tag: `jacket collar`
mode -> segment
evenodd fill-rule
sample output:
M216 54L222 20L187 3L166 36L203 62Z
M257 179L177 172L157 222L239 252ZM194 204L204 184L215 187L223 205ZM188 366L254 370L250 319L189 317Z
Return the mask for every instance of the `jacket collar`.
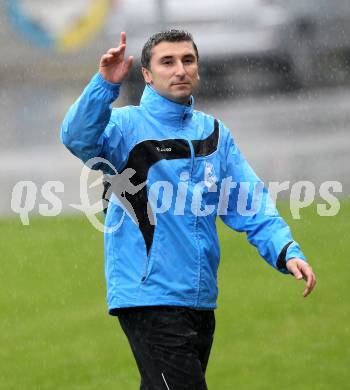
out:
M192 95L190 98L190 103L186 105L174 102L162 96L153 88L149 85L146 85L142 96L140 101L140 105L146 109L150 115L154 117L159 120L169 122L178 122L182 120L190 119L192 117L194 108L194 99Z

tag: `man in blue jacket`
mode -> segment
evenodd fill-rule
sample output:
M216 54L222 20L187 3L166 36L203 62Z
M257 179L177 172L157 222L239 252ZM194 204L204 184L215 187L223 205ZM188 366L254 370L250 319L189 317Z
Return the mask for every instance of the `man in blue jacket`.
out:
M192 92L198 84L198 50L189 32L170 30L152 35L142 50L142 72L146 85L139 105L112 109L111 104L118 96L121 83L127 76L133 61L132 56L125 60L126 34L122 32L119 46L108 50L101 58L99 70L66 115L61 132L62 141L70 151L85 163L97 158L94 169L101 169L111 180L111 194L105 221L105 266L109 312L117 316L132 348L141 376L141 389L206 389L205 372L212 343L215 324L214 312L217 296L217 270L219 262L219 246L215 223L217 215L234 230L246 233L249 241L269 264L282 272L293 274L296 279L306 279L305 297L311 292L316 282L315 277L297 243L293 240L289 228L279 215L261 182L240 152L226 126L213 117L195 110ZM118 180L113 184L113 174Z

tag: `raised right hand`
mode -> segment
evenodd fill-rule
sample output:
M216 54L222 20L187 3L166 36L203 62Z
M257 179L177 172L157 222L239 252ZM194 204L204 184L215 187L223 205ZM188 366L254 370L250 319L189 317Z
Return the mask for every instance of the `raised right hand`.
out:
M133 57L131 56L128 57L127 61L124 60L126 45L126 32L121 32L120 42L118 47L109 49L106 54L102 55L99 66L99 71L103 78L108 81L112 83L121 83L125 79L129 72L132 66L133 61Z

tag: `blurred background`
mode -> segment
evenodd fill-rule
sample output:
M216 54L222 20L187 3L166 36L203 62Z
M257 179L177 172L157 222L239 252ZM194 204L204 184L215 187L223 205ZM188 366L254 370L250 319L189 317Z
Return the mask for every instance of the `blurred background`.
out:
M143 88L139 63L142 46L151 33L167 27L181 27L192 32L200 53L201 86L197 96L196 107L217 116L231 129L241 149L264 181L276 180L283 181L312 180L316 185L325 180L337 180L343 182L344 196L348 195L350 180L350 133L350 4L348 0L307 0L303 1L279 0L222 0L218 1L156 0L78 0L74 1L15 0L1 1L0 24L0 63L1 167L2 175L0 214L11 214L10 201L13 186L20 180L33 180L39 188L47 179L64 181L65 190L62 196L65 211L75 211L67 206L71 202L77 202L79 161L65 151L58 138L60 124L66 111L79 95L90 78L96 71L100 56L109 48L118 45L120 31L127 31L127 51L137 59L134 68L122 90L122 95L115 105L136 104Z
M340 218L317 218L308 213L300 225L291 221L308 254L320 263L316 266L323 276L324 292L318 293L318 305L304 304L301 318L297 299L283 306L277 298L291 294L277 276L262 277L249 281L259 287L255 296L250 290L243 299L237 292L223 297L238 309L237 318L230 311L220 313L226 327L242 316L241 330L235 330L233 336L240 346L242 365L234 364L236 382L229 382L231 369L226 360L238 350L226 350L227 339L219 329L213 366L209 379L214 388L227 389L261 389L281 388L348 389L349 333L348 297L349 269L347 242L350 178L350 0L81 0L0 0L0 160L1 172L0 205L1 256L4 260L0 274L2 282L2 356L9 364L0 374L0 389L65 389L106 388L115 382L105 358L119 359L118 381L126 388L136 388L137 372L127 373L133 364L131 356L113 351L114 333L100 319L104 314L104 285L102 271L102 237L84 221L48 218L25 229L11 208L11 194L16 183L23 180L33 181L38 189L48 180L64 182L64 192L59 194L65 216L78 212L69 205L79 203L79 180L82 164L61 145L59 138L60 125L66 112L97 69L100 56L109 48L118 46L120 31L127 31L127 54L135 56L135 65L115 106L137 103L143 87L139 65L141 49L149 35L166 27L183 28L191 32L199 49L201 85L196 97L196 108L207 112L224 121L231 130L241 150L264 182L310 180L318 187L324 180L341 181L343 188ZM235 272L235 284L246 291L245 276L247 270L224 268L226 277ZM277 339L265 340L258 328L250 329L255 319L266 326L265 337L274 321ZM295 363L295 375L287 374L292 360L312 369L313 376ZM262 356L260 371L251 361L252 354ZM30 218L38 212L38 204L45 200L39 192ZM111 333L112 341L98 338L102 330ZM121 351L128 350L122 335L118 334ZM325 263L339 259L329 274ZM257 257L244 246L241 256ZM316 328L317 338L310 348L308 342ZM252 300L261 308L249 313ZM266 286L277 286L278 293L265 290ZM232 281L221 279L228 292ZM251 345L242 344L246 337L253 337ZM44 341L38 339L35 329L40 329ZM89 324L82 331L80 319ZM271 367L267 374L264 370L267 360ZM320 362L314 360L324 353L326 357ZM27 316L29 322L23 322L23 313ZM253 382L255 372L260 381ZM222 253L232 252L225 246ZM81 355L83 348L89 356ZM86 346L86 333L90 338Z

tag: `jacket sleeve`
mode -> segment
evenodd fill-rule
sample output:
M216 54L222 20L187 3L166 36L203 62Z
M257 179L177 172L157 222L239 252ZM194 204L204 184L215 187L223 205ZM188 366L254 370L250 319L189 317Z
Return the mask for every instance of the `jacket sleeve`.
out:
M267 189L245 159L236 145L228 129L224 128L226 134L225 151L224 175L232 181L231 189L228 193L228 197L227 208L222 210L219 214L224 223L233 229L239 232L245 232L250 243L256 247L260 255L273 267L284 273L290 273L286 268L286 260L296 257L306 260L297 242L293 240L290 229L278 212L270 197Z
M111 119L112 108L111 105L119 94L120 84L114 84L104 80L101 74L97 73L91 80L84 90L82 94L70 108L65 117L61 129L61 141L71 152L85 163L89 159L95 157L101 157L106 159L110 162L117 168L120 164L121 154L119 149L122 139L121 126L116 115ZM96 169L102 169L101 164L92 168Z

